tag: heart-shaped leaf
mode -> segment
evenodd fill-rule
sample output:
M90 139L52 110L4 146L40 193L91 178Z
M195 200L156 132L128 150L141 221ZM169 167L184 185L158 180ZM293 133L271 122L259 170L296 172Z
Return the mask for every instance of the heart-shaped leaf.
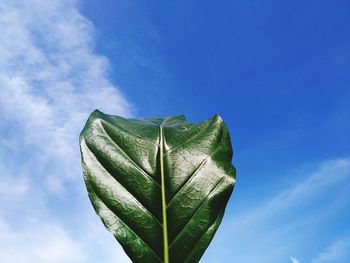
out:
M128 119L104 114L96 110L90 116L81 134L80 139L84 177L89 196L94 208L108 230L112 232L133 262L153 263L160 262L171 263L198 262L214 235L222 219L227 202L231 194L235 180L235 170L231 163L232 149L228 130L220 117L216 115L205 122L194 124L187 122L184 116L178 116L140 120Z

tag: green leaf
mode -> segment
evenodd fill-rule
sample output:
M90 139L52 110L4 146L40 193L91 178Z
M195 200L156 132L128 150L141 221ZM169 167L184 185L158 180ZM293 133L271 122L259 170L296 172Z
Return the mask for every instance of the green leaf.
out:
M193 124L186 121L184 116L177 116L139 120L104 114L96 110L90 116L80 136L80 142L84 177L89 196L94 208L106 227L120 243L133 262L153 263L160 262L171 263L198 262L212 239L222 219L227 202L232 192L235 181L235 170L231 163L232 149L228 131L221 118L217 115L201 123Z

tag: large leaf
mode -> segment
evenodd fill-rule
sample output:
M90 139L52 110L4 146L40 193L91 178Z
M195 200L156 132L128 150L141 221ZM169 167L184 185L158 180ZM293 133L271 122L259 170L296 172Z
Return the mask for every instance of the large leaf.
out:
M90 199L97 213L108 230L112 232L133 262L166 263L198 262L214 235L220 223L235 181L235 170L231 163L232 149L228 131L221 118L216 115L205 122L194 124L187 122L184 116L138 120L103 114L96 110L90 116L81 134L80 139L84 177Z

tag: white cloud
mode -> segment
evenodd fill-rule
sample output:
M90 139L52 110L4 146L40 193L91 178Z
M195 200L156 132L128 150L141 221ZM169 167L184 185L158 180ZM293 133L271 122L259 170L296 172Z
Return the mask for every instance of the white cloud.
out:
M108 79L108 63L105 57L97 55L93 50L93 26L85 17L80 14L74 1L1 1L0 6L0 28L2 36L0 43L0 109L3 121L0 127L3 135L9 142L15 135L17 146L25 147L34 147L30 157L36 164L43 167L54 162L60 164L60 181L77 175L77 169L73 173L71 168L76 166L80 154L77 148L77 137L89 113L96 108L118 115L131 116L131 107L115 86ZM61 191L63 187L57 187L59 178L51 179L49 173L48 186L54 191ZM11 134L8 127L12 127Z
M8 170L3 167L2 166L2 165L0 161L0 173L2 176L0 182L0 205L10 201L11 202L15 202L20 201L28 194L29 186L28 178L20 176L12 177L14 176L9 176L9 174ZM6 175L8 176L3 176Z
M40 224L40 228L37 234L33 235L32 231L19 233L5 222L0 220L0 233L1 231L0 248L1 260L4 262L16 262L20 263L33 262L43 263L80 262L85 262L85 254L80 245L70 237L62 227L54 225Z
M94 28L91 22L79 12L78 3L73 0L29 0L27 1L0 1L0 110L1 114L0 133L0 247L1 261L22 263L37 262L53 263L88 262L130 262L114 239L104 228L89 204L82 180L78 136L89 114L97 108L108 113L130 117L133 111L132 107L108 77L108 60L94 51Z
M291 262L294 263L300 263L298 259L294 257L290 257Z
M33 220L30 222L26 222L27 226L23 228L17 226L15 227L11 226L5 221L0 218L0 230L1 234L0 243L0 248L1 262L32 263L32 262L41 263L78 263L101 262L111 263L115 262L126 263L130 262L121 249L115 246L115 242L112 238L106 239L104 235L105 231L101 231L96 225L89 225L90 227L86 232L87 234L82 236L76 235L74 236L61 225L51 222L41 222Z

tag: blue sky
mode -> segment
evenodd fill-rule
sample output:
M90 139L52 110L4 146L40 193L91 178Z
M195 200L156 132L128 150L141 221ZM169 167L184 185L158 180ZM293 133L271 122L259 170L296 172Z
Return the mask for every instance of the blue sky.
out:
M203 121L216 113L222 116L230 130L234 149L234 164L237 168L237 183L221 226L201 262L219 263L240 262L347 263L350 259L350 123L350 5L348 1L221 1L217 4L210 1L113 1L30 0L26 1L0 1L0 117L0 255L4 262L72 263L113 262L130 262L110 233L104 229L89 203L82 179L78 142L78 135L90 112L96 108L106 113L137 118L185 114L190 122Z

